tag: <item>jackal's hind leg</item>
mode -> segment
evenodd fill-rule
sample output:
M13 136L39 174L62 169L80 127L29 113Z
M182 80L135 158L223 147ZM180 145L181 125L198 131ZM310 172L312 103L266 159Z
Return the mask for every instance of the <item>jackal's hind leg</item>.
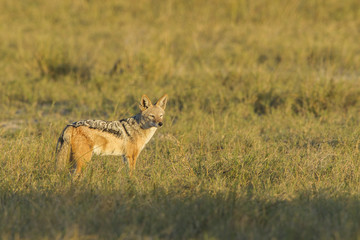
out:
M77 175L81 173L83 167L91 160L92 154L92 148L90 145L86 144L82 144L74 147L73 146L72 158L72 162L75 169L75 174L77 174Z

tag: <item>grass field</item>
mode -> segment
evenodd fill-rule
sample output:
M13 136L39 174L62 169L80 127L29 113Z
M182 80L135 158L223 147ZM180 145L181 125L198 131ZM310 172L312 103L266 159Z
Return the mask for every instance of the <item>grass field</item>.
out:
M0 0L0 239L360 239L360 228L360 6L359 0L292 0L288 1L274 0L188 0L89 1ZM126 167L118 157L95 157L78 182L54 171L54 152L58 136L66 123L83 119L117 120L138 113L137 103L143 93L155 100L165 93L169 94L165 126L159 130L140 155L135 174L129 177Z

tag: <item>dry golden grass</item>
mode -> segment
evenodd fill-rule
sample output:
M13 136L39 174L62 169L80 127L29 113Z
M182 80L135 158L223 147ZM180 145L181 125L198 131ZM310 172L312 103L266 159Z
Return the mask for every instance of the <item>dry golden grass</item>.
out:
M294 239L359 239L360 209L359 115L360 99L360 4L357 0L300 1L260 0L134 1L23 1L1 0L0 5L0 113L0 239ZM54 172L54 152L57 139L64 125L71 121L90 118L113 120L135 115L140 95L147 94L154 100L165 93L169 94L166 123L140 155L136 173L130 178L122 161L116 157L95 157L80 180L73 182L70 177Z

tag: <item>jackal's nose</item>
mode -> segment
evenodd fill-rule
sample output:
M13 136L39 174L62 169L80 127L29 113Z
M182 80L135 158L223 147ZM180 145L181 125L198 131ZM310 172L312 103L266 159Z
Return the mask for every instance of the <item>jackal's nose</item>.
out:
M161 127L163 124L164 123L160 122L157 124Z

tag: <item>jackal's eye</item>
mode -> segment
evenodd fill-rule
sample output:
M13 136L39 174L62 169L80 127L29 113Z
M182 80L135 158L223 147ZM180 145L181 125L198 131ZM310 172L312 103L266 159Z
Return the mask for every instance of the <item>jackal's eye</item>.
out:
M150 118L155 118L155 115L152 114L148 116L152 117Z
M161 118L164 116L161 114L160 117Z

